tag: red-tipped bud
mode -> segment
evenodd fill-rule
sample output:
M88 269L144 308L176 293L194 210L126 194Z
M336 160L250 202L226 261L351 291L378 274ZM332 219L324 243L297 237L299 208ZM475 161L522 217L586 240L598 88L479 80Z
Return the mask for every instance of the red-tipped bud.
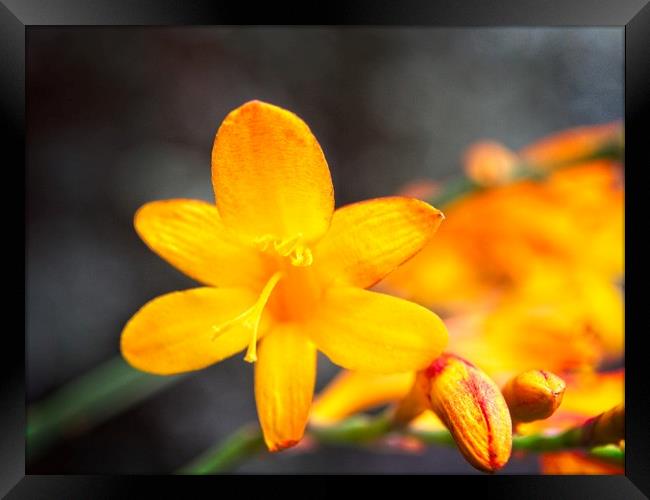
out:
M619 405L591 419L583 425L583 437L582 441L585 446L594 446L604 444L617 443L625 438L624 434L625 420L625 409L624 405Z
M501 392L495 383L484 373L466 360L451 354L444 354L435 361L423 372L430 381L430 406L450 431L463 455L477 469L488 472L493 472L503 467L510 458L512 446L512 423L508 408Z

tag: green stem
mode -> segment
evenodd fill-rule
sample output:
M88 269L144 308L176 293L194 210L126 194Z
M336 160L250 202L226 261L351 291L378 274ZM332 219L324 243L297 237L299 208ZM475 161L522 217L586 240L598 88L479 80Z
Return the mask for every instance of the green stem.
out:
M455 442L452 436L446 429L431 431L409 428L394 428L388 412L375 417L356 415L336 424L324 426L310 426L307 432L310 439L319 444L334 445L349 445L370 444L390 434L414 437L424 444L455 446ZM251 424L240 429L224 442L210 449L193 462L181 469L178 473L189 474L209 474L225 472L231 470L264 449L262 435L258 426ZM584 426L579 426L554 435L537 434L524 436L513 436L513 450L538 453L578 449L585 449L583 435ZM615 445L606 445L588 449L591 456L622 465L624 459L624 450Z
M248 458L257 454L264 449L264 441L259 426L250 424L243 427L227 438L225 442L219 444L208 450L190 463L177 471L177 474L189 474L202 475L221 472L225 472L233 469Z
M377 417L372 418L362 415L353 416L336 425L322 426L311 426L309 429L309 435L314 438L320 443L338 444L343 443L349 444L354 443L367 443L387 434L392 430L392 422L390 413L385 413Z
M592 456L596 458L614 463L618 465L624 465L625 453L624 449L623 449L618 446L613 444L609 444L592 448L589 453Z
M62 387L49 397L29 407L27 413L26 445L27 459L32 460L62 438L82 432L104 421L180 379L182 377L163 377L147 374L131 367L120 357L116 357Z
M558 434L550 435L537 434L522 436L513 436L513 448L520 450L539 452L564 450L566 449L579 447L583 436L582 427L575 427Z

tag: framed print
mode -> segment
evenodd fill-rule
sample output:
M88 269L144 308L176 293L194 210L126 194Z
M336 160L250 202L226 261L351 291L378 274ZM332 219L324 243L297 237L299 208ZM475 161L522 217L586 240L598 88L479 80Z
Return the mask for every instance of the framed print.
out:
M645 498L650 490L647 397L643 387L644 352L634 306L641 296L641 242L626 243L638 209L633 205L644 158L643 131L647 116L649 6L642 0L605 5L596 0L567 2L357 2L338 10L325 6L320 18L297 10L291 20L263 8L249 12L208 2L3 2L1 10L6 151L15 152L8 174L24 165L25 337L7 329L4 385L1 492L9 498L86 498L99 490L106 498L132 496L139 489L183 492L198 475L267 489L266 481L300 480L311 491L330 492L358 479L369 479L377 492L402 491L401 481L450 481L449 487L493 489L501 496Z

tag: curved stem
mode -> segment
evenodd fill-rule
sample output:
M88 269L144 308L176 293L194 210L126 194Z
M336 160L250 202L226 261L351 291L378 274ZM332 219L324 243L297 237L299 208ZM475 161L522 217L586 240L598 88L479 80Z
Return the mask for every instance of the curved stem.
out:
M32 460L63 437L82 432L106 420L182 378L178 376L168 377L155 376L137 370L128 365L121 356L112 359L60 388L49 397L29 407L27 413L26 444L27 459Z
M230 471L249 458L257 454L264 449L264 443L261 431L257 425L253 424L249 424L244 426L228 437L225 442L221 443L210 449L188 464L177 471L176 474L191 474L200 475Z
M309 435L318 442L324 444L337 444L344 443L348 444L357 443L361 444L370 442L391 432L392 428L392 421L390 413L385 413L373 418L363 415L357 415L349 418L335 425L319 426L311 425L308 430Z
M595 447L590 450L590 455L596 458L607 461L612 462L619 465L624 465L625 457L625 451L621 447L611 444L607 445Z
M431 431L411 428L393 428L389 412L373 417L361 415L354 416L335 424L324 426L310 426L307 431L309 438L317 444L336 445L348 445L371 444L391 434L414 437L424 444L455 446L455 441L447 429ZM237 431L224 442L208 450L198 458L178 471L183 474L211 474L227 472L264 450L262 434L257 425L249 424ZM535 453L581 449L585 449L595 458L607 460L621 465L624 460L624 450L615 445L600 446L592 448L584 445L583 433L585 424L557 434L551 435L538 434L513 437L513 449Z

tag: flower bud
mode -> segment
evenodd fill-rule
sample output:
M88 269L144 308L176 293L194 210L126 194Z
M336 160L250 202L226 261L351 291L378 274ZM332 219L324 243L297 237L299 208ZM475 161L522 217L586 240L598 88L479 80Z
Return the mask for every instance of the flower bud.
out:
M483 141L475 144L468 149L465 155L465 171L467 176L478 184L485 186L494 186L506 183L512 178L518 161L517 155L504 146L499 143L491 141Z
M503 388L502 392L510 411L513 422L528 422L545 419L551 416L561 404L566 385L562 379L552 373L542 370L531 370L522 373L509 380Z
M624 433L625 408L624 405L619 405L587 421L583 426L583 435L582 444L586 446L594 446L604 444L616 443L625 438Z
M510 414L504 398L496 384L484 373L466 360L452 354L443 354L430 365L424 372L430 381L430 397L432 409L448 428L465 458L477 469L488 472L493 472L503 467L510 457L512 446L512 424Z

